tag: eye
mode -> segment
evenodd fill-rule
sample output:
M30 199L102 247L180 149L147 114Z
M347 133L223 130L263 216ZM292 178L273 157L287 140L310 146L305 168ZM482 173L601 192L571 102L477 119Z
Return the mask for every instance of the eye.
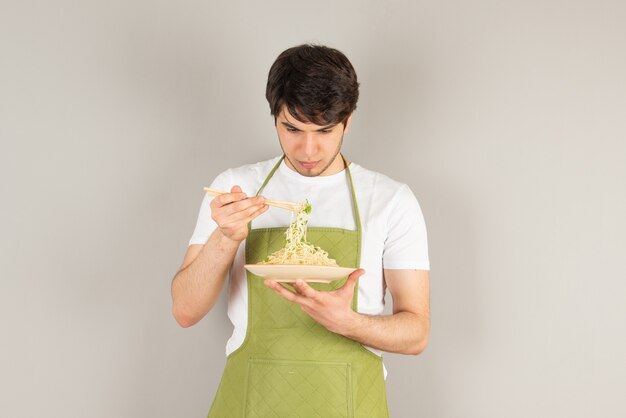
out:
M327 134L331 132L333 130L329 129L324 129L322 130L318 131L322 133L324 134Z
M286 128L288 132L290 132L294 133L299 131L299 129L292 127L288 127Z

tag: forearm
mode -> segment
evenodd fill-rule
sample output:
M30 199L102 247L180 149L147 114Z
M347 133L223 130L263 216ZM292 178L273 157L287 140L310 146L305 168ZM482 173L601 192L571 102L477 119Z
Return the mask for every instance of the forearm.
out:
M332 332L343 335L365 345L385 351L406 354L420 354L427 345L430 327L428 301L428 271L400 270L388 272L388 287L398 296L394 298L394 315L374 316L357 313L352 308L352 301L357 280L366 271L359 269L350 274L344 285L333 291L317 291L300 279L294 283L295 293L274 281L266 279L264 283L280 296L289 301L300 305L301 309L317 322Z
M213 306L221 291L226 276L239 246L239 242L231 240L223 235L217 228L192 262L180 270L173 279L171 289L173 302L172 311L175 318L181 326L186 327L193 325L205 316Z
M345 322L333 331L368 346L384 351L405 354L411 354L416 355L421 353L427 345L429 332L429 319L412 312L402 311L392 315L378 316L366 315L352 312Z

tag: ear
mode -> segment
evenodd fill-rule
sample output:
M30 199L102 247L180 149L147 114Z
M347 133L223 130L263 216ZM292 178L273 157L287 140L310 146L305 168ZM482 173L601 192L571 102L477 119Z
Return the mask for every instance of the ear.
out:
M347 118L346 122L343 132L345 135L349 130L350 125L353 114L349 114L351 115Z

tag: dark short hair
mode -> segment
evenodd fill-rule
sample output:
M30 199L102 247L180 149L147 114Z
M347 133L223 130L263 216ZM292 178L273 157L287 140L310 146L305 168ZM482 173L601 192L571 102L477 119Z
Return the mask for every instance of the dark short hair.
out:
M319 45L306 44L290 48L281 53L273 64L269 72L266 90L266 97L269 103L271 114L276 118L284 105L291 115L301 122L328 125L341 122L345 124L348 118L356 108L359 94L357 77L353 66L343 53L335 49Z

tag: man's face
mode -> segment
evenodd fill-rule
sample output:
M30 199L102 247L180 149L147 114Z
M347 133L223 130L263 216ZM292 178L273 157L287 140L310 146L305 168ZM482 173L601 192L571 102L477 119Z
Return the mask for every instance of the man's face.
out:
M348 131L351 115L348 119L345 126L341 123L324 126L300 122L292 116L284 105L280 114L276 119L276 127L281 147L284 153L287 166L300 174L308 177L333 175L344 169L343 159L339 154L344 134Z

